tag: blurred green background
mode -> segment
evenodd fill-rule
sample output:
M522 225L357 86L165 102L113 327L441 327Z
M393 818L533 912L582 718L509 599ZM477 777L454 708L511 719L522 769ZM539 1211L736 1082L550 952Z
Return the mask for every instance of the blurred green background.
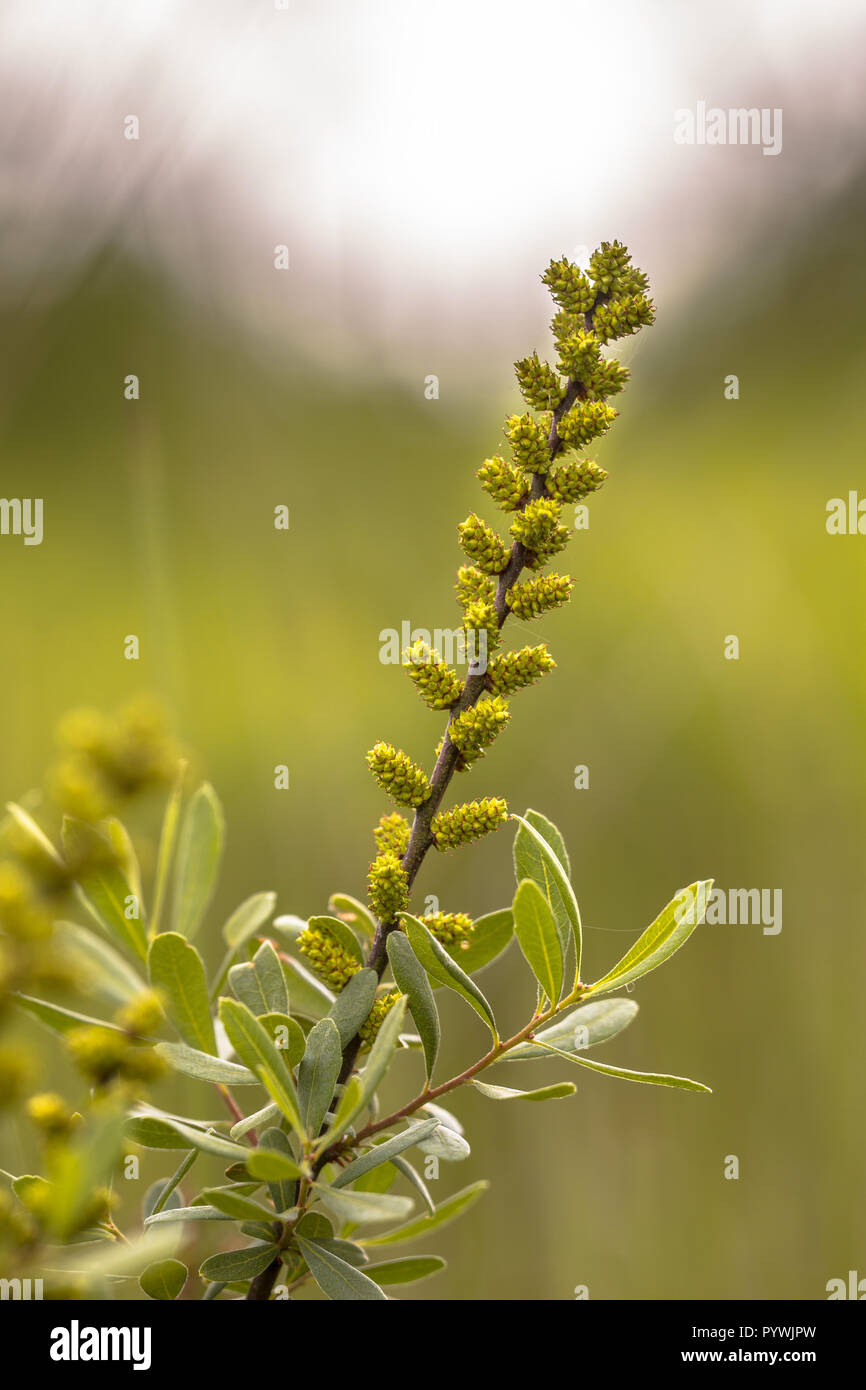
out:
M859 485L865 415L862 341L864 184L860 179L792 229L788 220L714 269L640 338L619 420L596 454L612 474L562 565L578 579L572 605L529 627L509 623L509 644L549 639L558 671L514 700L512 728L458 788L458 796L492 794L544 811L565 833L586 927L586 975L601 975L681 885L709 875L723 887L783 889L783 931L773 937L750 925L703 927L675 960L634 989L641 1015L599 1058L705 1080L713 1096L668 1092L581 1073L576 1098L542 1107L495 1106L474 1092L455 1100L474 1150L461 1167L442 1165L439 1195L486 1175L492 1190L431 1247L449 1256L449 1270L413 1296L440 1299L568 1299L580 1284L595 1298L823 1298L827 1279L863 1266L863 848L866 813L863 538L828 536L825 503ZM158 694L225 804L229 838L222 882L201 943L215 964L221 922L247 893L275 888L281 912L321 913L333 889L362 895L375 821L387 807L364 767L365 749L385 737L429 764L443 721L423 706L401 672L378 661L382 628L455 626L456 524L474 507L493 522L473 470L501 446L501 416L518 405L510 362L547 338L500 342L497 397L462 388L425 401L426 354L417 347L417 387L375 368L353 377L253 340L226 316L188 300L174 282L108 246L52 302L7 302L3 312L3 495L45 497L45 541L39 548L0 538L2 793L18 797L42 777L56 720L71 705L114 707L141 691ZM510 831L480 845L424 864L416 894L477 915L511 901ZM483 981L506 1023L522 1022L533 985L515 946ZM466 1065L485 1045L481 1024L454 996L445 1001L445 1067ZM494 1079L509 1085L562 1074L557 1064L502 1067ZM48 1082L66 1069L34 1024ZM394 1092L412 1084L419 1061L408 1054L395 1065ZM458 346L437 364L443 384L465 370ZM140 374L141 401L122 399L126 373ZM171 1157L147 1156L145 1179L165 1173ZM123 638L140 636L141 661L123 660ZM273 789L273 768L289 765L290 790ZM290 531L273 529L276 505L290 507ZM589 765L590 789L573 789L575 765ZM723 659L726 635L739 636L740 660ZM739 1157L740 1180L724 1179L726 1155ZM724 399L727 374L739 376L739 400ZM186 1099L201 1112L201 1088L190 1081Z

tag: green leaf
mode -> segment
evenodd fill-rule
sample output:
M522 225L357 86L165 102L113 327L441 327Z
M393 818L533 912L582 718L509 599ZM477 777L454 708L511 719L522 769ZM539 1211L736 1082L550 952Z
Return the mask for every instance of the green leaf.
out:
M407 999L409 1008L422 1041L428 1082L431 1078L440 1043L440 1023L437 1009L427 974L416 956L406 935L399 931L392 931L386 940L386 947L392 972L397 985Z
M198 1270L202 1277L219 1282L246 1281L253 1278L267 1268L278 1254L274 1244L256 1244L244 1248L222 1252L206 1258Z
M561 994L564 968L563 951L552 910L543 892L533 880L528 878L521 881L515 896L513 907L515 933L521 950L550 1004L557 1003Z
M332 1005L328 1015L337 1025L340 1035L341 1048L345 1048L354 1037L369 1015L374 1002L379 979L375 970L364 968L354 974Z
M364 1242L365 1246L376 1246L399 1243L421 1237L436 1229L440 1228L467 1210L490 1185L487 1181L481 1180L463 1189L442 1203L433 1215L421 1217L394 1230L372 1238L365 1238Z
M339 944L360 968L364 966L364 957L361 947L355 934L349 926L338 918L331 916L321 915L309 918L309 928L314 931L320 930L333 936Z
M198 952L179 933L165 932L152 939L148 955L148 966L151 983L164 997L168 1014L184 1041L192 1048L214 1055L216 1047L204 966Z
M64 1034L82 1026L96 1026L114 1032L124 1032L112 1024L97 1018L81 1014L37 998L22 994L12 994L11 997L17 1005L40 1021L54 1032Z
M414 953L429 976L452 989L465 999L491 1030L494 1040L498 1042L498 1034L493 1012L482 992L449 955L423 923L409 914L401 914L407 924L406 931Z
M180 1222L229 1221L233 1219L223 1212L212 1206L202 1204L188 1207L174 1208L167 1208L148 1217L145 1222L146 1228L150 1229L153 1225Z
M288 977L291 1012L296 1016L316 1020L331 1008L335 1000L335 995L329 990L309 971L293 957L287 957L281 962Z
M384 1193L358 1192L346 1189L336 1189L328 1185L316 1182L310 1185L327 1209L333 1213L339 1220L351 1222L357 1225L376 1223L405 1217L413 1208L412 1198Z
M562 1057L576 1064L607 1075L635 1082L673 1087L693 1091L711 1093L711 1088L689 1079L671 1075L640 1072L616 1067L598 1062L573 1053L566 1052L554 1047L547 1045L545 1050Z
M429 1136L419 1142L419 1147L423 1152L447 1162L461 1162L470 1156L471 1150L469 1144L460 1132L446 1124L438 1123Z
M235 996L257 1016L269 1013L287 1014L289 1009L288 991L279 958L271 943L266 941L258 949L252 961L234 966L228 972L229 983Z
M348 1186L369 1171L388 1161L405 1150L419 1143L434 1131L440 1123L435 1118L414 1124L355 1159L339 1172L330 1186L338 1189Z
M70 965L83 989L115 1005L124 1005L145 991L146 983L133 966L108 942L88 928L65 921L57 921L54 943L62 960Z
M368 1266L366 1270L367 1276L381 1287L416 1282L437 1273L446 1268L446 1261L440 1257L434 1256L425 1257L418 1256L388 1261Z
M147 955L147 938L141 915L140 902L118 862L107 862L76 875L78 899L104 931L139 959L144 960ZM70 860L96 861L115 850L111 842L93 826L65 815L62 828L62 840L65 853ZM129 902L130 897L136 899L135 905ZM139 915L126 916L133 910Z
M65 870L66 866L61 855L36 822L24 808L13 802L6 802L6 809L19 828L24 831L27 837L37 848L42 856L56 868Z
M226 945L233 951L244 945L271 917L276 907L277 895L273 892L259 892L248 897L232 914L223 926L222 933Z
M172 1258L150 1263L139 1277L139 1283L142 1290L150 1299L161 1301L173 1301L181 1294L188 1276L188 1269L184 1264Z
M167 801L162 824L154 885L154 900L150 926L152 935L159 933L167 890L169 873L175 845L184 781L187 768L186 762L180 761L173 787Z
M332 1018L325 1018L316 1023L309 1033L303 1058L300 1063L298 1075L298 1091L300 1115L305 1131L312 1136L318 1135L334 1094L334 1090L342 1063L342 1055L339 1030Z
M329 907L344 920L367 936L374 937L377 927L376 920L364 903L347 894L336 893L331 895Z
M515 870L519 881L525 878L535 881L547 900L555 919L564 957L567 951L569 934L573 937L575 949L575 980L579 979L582 949L582 930L578 904L566 869L535 823L550 825L538 812L528 811L526 818L511 814L520 825L514 848Z
M181 830L175 867L173 927L174 931L190 939L199 927L215 888L224 841L225 829L222 808L212 787L205 782L196 792L188 805Z
M180 1147L188 1148L192 1147L230 1161L245 1161L249 1151L245 1146L241 1146L218 1134L208 1130L200 1130L171 1116L161 1115L159 1119L164 1125L173 1130L185 1141ZM148 1147L167 1147L162 1144L150 1144L144 1139L139 1139L134 1129L141 1133L139 1122L152 1117L138 1117L133 1122L127 1121L125 1132L127 1136ZM129 1129L132 1123L133 1130Z
M313 1240L318 1249L332 1253L354 1267L364 1266L368 1263L369 1257L363 1249L349 1240L324 1236L312 1237L306 1234L301 1238ZM296 1252L289 1249L283 1257L286 1263L296 1256Z
M599 999L577 1007L550 1026L539 1031L536 1035L537 1042L522 1042L503 1056L502 1061L538 1059L549 1055L542 1043L548 1043L568 1052L582 1050L602 1043L617 1035L631 1023L639 1010L638 1003L628 999Z
M276 1210L283 1211L293 1204L295 1183L300 1177L309 1176L309 1169L297 1163L293 1157L287 1136L280 1129L272 1128L262 1134L258 1147L251 1151L247 1159L247 1169L253 1176L267 1181Z
M222 1188L205 1188L200 1195L210 1205L223 1212L235 1220L251 1220L259 1222L264 1219L274 1221L276 1214L272 1209L243 1193L224 1187Z
M283 1056L259 1021L242 1003L224 997L219 1004L219 1015L231 1044L238 1056L259 1078L266 1089L302 1140L305 1133L299 1110L298 1096L291 1073Z
M156 1045L155 1051L177 1072L217 1084L234 1086L239 1085L260 1084L258 1077L245 1067L202 1052L183 1044L161 1042Z
M611 971L589 987L589 993L597 994L609 992L645 975L659 966L681 947L704 917L713 880L697 882L682 890L664 909Z
M124 1137L143 1147L155 1149L186 1150L190 1147L167 1122L155 1116L132 1116L124 1123Z
M273 1012L262 1015L259 1020L263 1028L272 1039L277 1049L287 1060L290 1067L296 1067L305 1053L306 1038L302 1029L298 1023L286 1014Z
M182 1160L173 1174L167 1180L160 1180L153 1184L146 1195L144 1213L145 1217L158 1213L166 1207L179 1207L182 1202L180 1192L176 1190L183 1178L197 1160L199 1151L192 1148Z
M418 1192L431 1215L436 1210L435 1203L425 1183L413 1166L401 1155L393 1155L391 1162L398 1172L402 1174Z
M528 1091L524 1091L480 1082L476 1080L473 1084L477 1090L487 1097L494 1100L505 1100L520 1099L528 1101L541 1101L552 1099L564 1098L575 1094L576 1090L574 1083L568 1082L557 1083Z
M338 1138L342 1135L351 1120L360 1110L362 1102L362 1084L358 1075L354 1075L343 1085L328 1128L319 1140L316 1149L317 1153L322 1153Z
M503 952L512 940L514 927L512 909L508 907L483 915L475 921L471 934L463 940L445 948L467 974L472 975L484 967Z
M264 1123L274 1119L281 1115L280 1108L274 1103L270 1103L258 1111L247 1116L233 1125L229 1131L231 1138L236 1139L244 1135Z
M327 1297L334 1301L353 1301L382 1299L386 1298L377 1284L347 1262L323 1246L296 1235L295 1240L318 1286Z

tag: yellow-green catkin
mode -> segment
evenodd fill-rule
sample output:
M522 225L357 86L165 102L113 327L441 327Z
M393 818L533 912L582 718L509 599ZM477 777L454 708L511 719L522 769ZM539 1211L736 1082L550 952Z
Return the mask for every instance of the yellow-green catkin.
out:
M606 432L617 415L617 411L602 401L579 400L563 415L558 424L558 434L563 447L581 449Z
M552 261L542 277L542 281L550 291L555 301L571 314L584 315L590 312L597 296L597 290L577 266L563 258L558 261Z
M371 865L368 874L368 893L370 903L378 919L383 922L390 922L401 912L407 910L409 897L408 880L399 858L394 854L387 851L378 855Z
M450 947L468 948L475 924L469 915L461 912L455 913L437 912L426 914L420 919L441 944Z
M488 683L497 696L511 694L535 682L555 667L555 663L544 643L534 647L529 646L494 657L488 667Z
M493 601L488 599L479 599L468 603L464 609L463 625L467 638L467 644L471 649L470 654L476 661L482 656L487 657L500 642L500 628ZM481 638L477 635L484 633L484 645L482 650Z
M547 487L554 500L563 504L576 502L600 488L608 476L608 472L593 461L585 460L570 461L551 471L547 479Z
M409 845L411 831L409 823L398 811L389 815L383 815L374 831L374 836L379 853L391 852L401 859Z
M527 498L528 491L524 473L517 467L497 456L485 460L477 472L477 476L483 488L498 504L504 511L513 511Z
M510 588L506 594L506 602L515 616L522 620L529 620L563 605L568 601L575 581L570 577L552 573L546 575L534 577Z
M339 993L360 968L356 960L330 932L325 923L319 922L314 929L308 926L297 938L297 946L316 974L329 988Z
M56 1093L40 1093L30 1097L26 1106L28 1117L46 1138L54 1139L68 1136L74 1126L74 1113L63 1097Z
M443 661L438 652L419 639L404 652L404 668L426 704L434 710L450 709L462 695L463 683L458 674Z
M370 1013L359 1029L359 1035L364 1048L371 1047L386 1017L400 997L400 991L395 989L376 998Z
M463 804L439 813L433 818L432 827L436 847L441 850L451 849L479 838L497 829L508 818L507 804L502 798L485 798L478 801Z
M559 504L551 498L538 498L529 503L516 517L510 529L512 536L533 553L527 564L532 568L541 566L566 546L569 538L569 529L559 523L560 509Z
M546 415L536 420L529 412L522 415L512 415L506 418L504 432L511 446L513 462L515 466L528 472L545 473L550 463L549 441L550 421Z
M515 363L515 372L518 384L525 401L532 408L541 411L553 411L561 402L565 393L565 386L556 372L546 363L540 360L536 352Z
M429 782L423 771L403 752L384 742L378 742L367 754L368 765L380 787L400 805L416 807L429 797L431 790Z
M509 551L499 536L485 523L474 512L457 528L463 550L473 566L488 574L497 574L507 567L509 556Z
M477 704L464 711L451 722L448 730L451 741L459 751L463 760L467 764L482 756L486 748L490 746L507 723L510 717L507 702L497 694L493 698L479 700Z
M466 565L460 567L458 571L456 589L458 601L464 609L468 604L478 601L492 603L496 592L496 584L494 579L473 566Z

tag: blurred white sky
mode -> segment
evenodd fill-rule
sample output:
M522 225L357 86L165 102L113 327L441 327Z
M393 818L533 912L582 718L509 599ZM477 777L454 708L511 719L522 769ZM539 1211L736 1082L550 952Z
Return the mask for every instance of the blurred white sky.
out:
M862 0L726 0L532 0L287 0L286 10L263 0L7 0L0 14L0 195L3 203L4 281L14 292L45 293L86 250L113 236L169 265L192 289L240 308L262 327L298 326L341 346L373 338L388 356L420 322L432 343L477 331L482 309L490 332L535 322L537 275L551 256L613 235L628 241L660 290L680 291L789 203L793 210L843 179L856 163L862 125L866 13ZM783 107L783 152L773 160L754 148L687 148L673 142L673 111L702 101L721 106ZM271 267L275 242L291 247L292 269L281 277ZM123 140L123 118L133 112L142 122L139 143Z

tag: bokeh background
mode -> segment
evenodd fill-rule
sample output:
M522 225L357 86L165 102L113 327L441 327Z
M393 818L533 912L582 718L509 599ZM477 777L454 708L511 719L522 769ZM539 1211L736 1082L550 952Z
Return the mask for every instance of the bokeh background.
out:
M678 958L634 990L642 1013L603 1059L703 1079L714 1095L697 1097L582 1074L574 1100L544 1107L495 1106L473 1092L455 1102L474 1152L438 1180L442 1195L482 1175L493 1183L484 1200L437 1241L450 1269L414 1295L438 1299L569 1299L579 1283L595 1298L824 1298L826 1280L866 1266L863 1202L864 830L866 826L864 538L826 534L826 502L865 485L863 451L864 16L856 3L557 3L289 3L27 3L6 0L2 34L0 381L1 494L45 498L45 543L0 537L2 793L18 797L41 779L57 718L72 705L114 707L143 690L159 696L225 803L229 832L223 880L202 945L215 962L222 920L247 893L272 887L284 912L321 912L334 889L360 894L383 801L365 769L364 752L380 736L429 761L441 724L379 653L382 628L455 625L456 524L474 507L494 522L473 473L501 447L501 417L519 404L510 364L548 341L549 301L537 278L551 257L619 237L651 276L659 318L625 354L634 372L616 425L596 453L612 476L570 547L575 602L511 641L549 639L559 670L515 702L512 728L471 776L471 791L542 809L566 834L585 921L588 972L600 975L682 884L710 875L723 887L783 889L783 931L704 926ZM478 914L511 901L510 834L424 866L417 893ZM675 144L673 112L697 103L783 108L783 151ZM516 947L487 973L484 987L515 1026L533 989ZM483 1044L482 1027L455 997L445 1002L447 1063L466 1064ZM24 1127L3 1132L13 1169L29 1143ZM140 635L141 660L122 659L127 633ZM126 374L140 375L141 400L123 399ZM273 790L276 763L290 766L290 790ZM290 270L274 270L274 244L290 247ZM276 505L290 507L290 531L273 530ZM140 141L123 139L126 115L140 117ZM574 790L575 765L589 765L590 789ZM727 635L739 636L740 660L723 659ZM740 1180L724 1179L726 1155L739 1156ZM45 1066L63 1071L34 1026ZM727 375L739 376L739 400L724 398ZM439 376L439 399L424 398L427 375Z

